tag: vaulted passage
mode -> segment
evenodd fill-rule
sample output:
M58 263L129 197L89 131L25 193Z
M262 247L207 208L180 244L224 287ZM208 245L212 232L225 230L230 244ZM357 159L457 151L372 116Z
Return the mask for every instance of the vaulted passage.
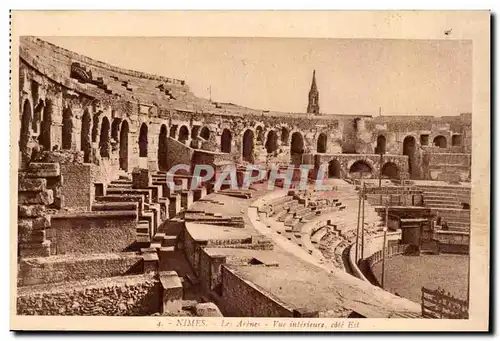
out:
M119 146L120 144L119 151L119 161L120 169L125 170L123 171L128 171L128 149L129 127L128 123L125 119L121 125L120 133Z
M317 152L320 153L326 153L327 149L327 138L326 134L322 133L321 133L318 138L317 143Z
M72 115L71 109L67 108L63 110L62 129L62 149L67 149L67 150L71 149L72 145L72 132L73 128Z
M87 110L85 110L83 116L82 115L81 134L81 149L84 153L84 162L90 162L91 148L91 116Z
M208 140L210 137L210 132L208 128L207 127L203 127L200 132L200 137L201 137L206 140Z
M278 137L277 133L273 130L272 130L268 133L265 146L267 151L267 153L272 153L277 150L278 146Z
M456 134L454 135L452 135L452 146L461 146L462 144L462 135Z
M104 116L101 125L101 130L99 144L101 157L105 158L109 158L110 154L110 123L108 118Z
M21 122L20 133L19 144L21 155L21 163L28 163L31 157L30 153L28 149L28 145L31 133L30 128L32 119L32 115L31 106L29 100L25 100L21 117Z
M339 161L335 159L333 160L331 160L328 164L328 177L331 178L340 178L340 171L341 167Z
M221 152L225 153L229 153L231 152L232 136L232 135L229 129L224 129L222 134L221 137Z
M364 161L363 160L359 160L355 162L354 162L349 169L349 172L358 174L358 176L362 176L362 177L366 174L370 174L372 173L372 169L370 165Z
M243 148L242 152L243 160L249 162L253 162L254 158L253 156L254 142L254 134L252 130L248 129L244 132L243 139Z
M179 132L178 141L182 142L180 143L185 143L189 138L189 131L187 127L183 125L183 126L180 127Z
M434 146L441 148L446 148L447 146L447 142L445 137L441 135L439 135L435 137L433 141Z
M290 150L291 160L292 164L301 164L304 151L304 141L302 135L298 132L294 132L292 135L291 142L291 146Z
M49 99L47 99L45 105L42 115L40 133L39 138L39 142L45 150L51 150L51 135L52 113L53 109L52 105L52 101Z
M167 129L166 125L162 125L161 128L159 136L158 147L158 164L159 170L164 171L168 170L167 169L167 157L168 153L167 148Z
M382 177L385 177L391 179L399 179L399 169L397 165L395 163L391 162L386 162L382 167L381 171Z
M148 155L148 128L146 124L144 123L143 122L140 128L139 141L138 140L139 146L139 157L147 157Z
M408 170L411 178L413 175L414 170L415 154L416 150L415 146L416 146L415 138L411 136L408 136L404 139L403 144L403 155L407 155L408 157Z
M386 139L384 135L379 135L377 138L377 144L375 150L375 154L385 154L386 152Z

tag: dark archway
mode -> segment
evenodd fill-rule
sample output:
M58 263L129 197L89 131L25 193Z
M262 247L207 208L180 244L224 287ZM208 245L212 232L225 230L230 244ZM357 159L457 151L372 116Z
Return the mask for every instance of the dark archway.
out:
M111 129L111 138L115 140L117 143L119 140L120 133L121 119L119 118L115 118L113 121Z
M81 149L84 153L84 162L88 163L89 161L90 163L91 147L91 128L92 122L90 113L86 110L85 110L82 116L81 133Z
M45 103L45 107L44 107L42 116L40 133L39 138L39 143L43 146L44 150L51 150L51 132L52 118L52 114L53 108L51 99L47 99Z
M461 146L462 144L462 135L458 134L454 134L456 135L452 135L452 146Z
M185 143L189 138L189 129L185 126L184 125L180 127L179 132L178 141L182 142L180 143Z
M107 117L103 117L101 124L101 129L99 142L100 152L100 156L103 158L109 158L110 154L110 123L108 118Z
M386 139L384 135L379 135L377 138L377 144L375 150L375 154L385 154L386 152Z
M361 177L364 174L372 173L372 169L371 167L366 161L362 160L357 160L359 161L354 162L349 169L349 173L361 173Z
M299 132L295 132L292 134L291 141L291 146L290 150L291 162L294 164L299 164L302 162L302 158L304 151L304 141L302 136Z
M288 145L289 141L289 131L286 127L282 127L281 132L281 141L283 145Z
M335 159L332 159L328 164L328 178L340 178L340 173L341 167L339 161Z
M399 168L395 163L391 162L386 162L382 167L381 171L382 177L385 177L391 179L400 179Z
M317 143L317 153L326 153L327 149L327 136L325 133L321 133L318 138Z
M139 157L147 157L148 155L148 127L146 123L142 123L140 128L139 141L138 139L139 147Z
M242 152L243 160L250 162L253 162L254 160L253 152L254 148L254 134L252 130L248 129L244 132L243 139L243 148Z
M272 130L268 133L265 145L267 152L268 153L272 153L278 149L278 137L277 133L273 130Z
M441 135L439 135L435 137L433 141L434 146L441 148L446 148L447 146L447 141L445 137Z
M73 126L72 117L72 113L70 108L66 108L63 112L62 125L62 144L61 148L69 150L72 146L72 134Z
M408 170L411 178L413 176L416 148L416 142L414 137L412 136L406 136L403 142L403 155L407 155L408 157Z
M159 136L158 147L158 166L160 171L166 171L167 169L167 157L168 153L167 146L167 129L166 125L162 125L161 128Z
M208 128L207 127L203 127L200 132L200 137L201 137L206 140L208 140L210 137L210 132Z
M119 142L120 146L119 151L119 159L120 169L125 170L123 171L128 171L128 145L129 126L127 121L123 120L120 131L120 137Z
M32 113L31 104L27 98L24 102L21 117L21 124L20 131L19 144L21 160L22 164L29 162L31 158L31 154L28 146L30 138L31 132L30 128L32 119Z
M232 139L232 135L229 129L224 129L222 134L221 137L221 152L226 153L230 153L231 151Z

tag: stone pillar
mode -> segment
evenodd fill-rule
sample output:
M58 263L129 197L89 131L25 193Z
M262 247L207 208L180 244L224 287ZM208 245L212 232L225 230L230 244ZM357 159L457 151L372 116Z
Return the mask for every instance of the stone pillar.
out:
M149 169L139 168L134 168L133 172L132 173L132 187L138 189L143 188L147 188L151 186L152 186L152 177L151 172Z
M160 272L160 281L163 290L162 295L162 313L170 312L171 313L175 313L181 311L182 309L183 289L181 281L176 271L166 271L164 272Z

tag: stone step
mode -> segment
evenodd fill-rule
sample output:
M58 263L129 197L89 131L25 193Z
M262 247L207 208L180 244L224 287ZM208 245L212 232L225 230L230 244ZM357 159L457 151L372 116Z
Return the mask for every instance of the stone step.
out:
M138 203L136 202L106 202L104 203L93 203L91 209L93 211L113 211L134 210L138 211Z

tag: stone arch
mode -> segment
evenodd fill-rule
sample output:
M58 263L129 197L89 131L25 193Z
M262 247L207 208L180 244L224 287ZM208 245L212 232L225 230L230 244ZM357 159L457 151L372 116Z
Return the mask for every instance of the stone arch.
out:
M278 136L275 130L270 130L267 135L265 146L266 147L267 153L272 153L278 149Z
M147 157L148 155L148 127L146 123L142 123L140 128L139 139L138 141L139 145L139 157Z
M88 110L84 110L84 112L82 116L81 133L81 149L84 153L84 162L90 162L91 150L91 129L92 121L91 116Z
M361 173L361 176L363 176L363 174L372 173L372 168L370 164L367 161L363 160L356 160L349 168L349 172L350 174L355 173Z
M28 162L31 158L31 152L29 146L29 141L31 136L31 132L32 110L30 100L26 99L22 107L20 132L19 143L21 161L23 164Z
M452 146L462 146L462 135L458 134L454 134L453 136L452 134L452 140L451 142Z
M289 131L286 127L282 127L281 130L281 141L283 145L288 145L289 141Z
M108 118L109 117L104 116L101 123L100 137L99 140L100 156L103 158L109 158L110 154L110 122Z
M201 135L199 136L206 140L209 140L210 136L210 130L205 126L203 127L202 127L199 135Z
M160 171L166 171L167 169L167 157L168 153L167 146L168 146L167 141L167 128L165 124L164 123L161 127L159 136L158 147L158 166Z
M63 110L62 127L62 144L61 148L63 149L67 149L68 150L72 148L72 137L73 123L72 119L73 117L71 109L68 107Z
M128 171L128 148L129 140L128 142L129 134L129 124L128 124L127 120L123 120L121 124L119 143L120 147L119 148L119 168L125 171Z
M221 152L226 153L230 153L231 151L232 139L232 135L229 129L225 128L222 133L221 138Z
M377 140L377 144L375 150L375 154L385 154L386 152L386 137L383 135L378 135Z
M290 150L291 162L294 164L299 164L302 162L302 158L304 151L304 140L302 134L299 132L295 132L292 134L291 141Z
M326 153L327 151L327 135L324 133L320 133L317 142L317 153Z
M416 141L414 136L408 135L410 136L406 136L403 142L403 155L407 155L408 157L408 169L410 176L412 176L414 171L414 166L416 155Z
M387 162L382 166L381 171L381 173L382 177L386 177L390 179L399 179L400 177L400 172L399 168L396 163L391 162Z
M172 125L170 128L169 135L171 138L176 139L178 126L176 125Z
M51 99L46 99L42 117L41 122L41 127L40 131L39 140L40 145L42 145L45 150L51 150L51 133L52 117L53 107Z
M447 142L446 137L442 135L437 135L433 140L433 145L436 147L442 148L446 148L447 146Z
M332 159L328 164L328 178L340 178L341 170L341 166L339 161L335 159Z
M244 132L243 137L243 145L242 152L243 160L250 162L254 162L253 150L254 152L254 132L250 129L248 129Z
M185 143L189 138L189 129L184 125L182 125L179 130L178 141L182 142L180 143Z

